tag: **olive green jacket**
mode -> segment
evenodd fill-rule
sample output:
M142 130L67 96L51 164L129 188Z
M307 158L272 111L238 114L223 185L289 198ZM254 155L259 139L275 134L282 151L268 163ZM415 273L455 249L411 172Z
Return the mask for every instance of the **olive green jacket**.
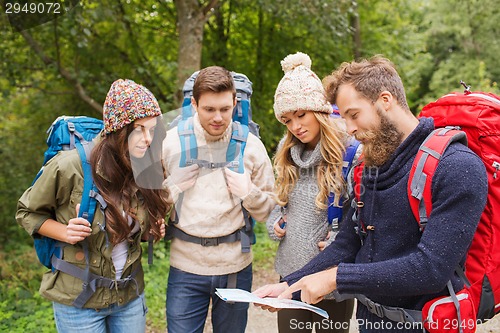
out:
M60 152L46 164L42 174L32 186L26 190L18 202L16 217L17 222L34 238L40 237L37 232L41 226L47 219L52 218L61 223L68 224L69 219L77 217L76 206L81 202L83 186L83 171L77 149ZM122 278L129 276L132 272L136 271L135 279L137 283L130 283L123 289L98 288L84 306L86 308L103 308L116 303L122 306L136 297L144 291L144 283L143 270L141 264L141 236L148 228L148 216L143 206L138 202L133 202L131 206L140 225L140 231L133 235L133 240L129 245L128 256L123 272ZM92 233L87 239L89 246L90 272L108 278L115 279L115 270L111 256L113 244L107 241L106 234L99 227L103 222L103 216L98 203L92 225ZM72 305L73 301L82 292L82 280L58 271L53 272L49 270L43 275L40 290L41 295L47 299L68 305ZM74 245L66 244L63 251L63 259L85 270L86 264L81 244Z

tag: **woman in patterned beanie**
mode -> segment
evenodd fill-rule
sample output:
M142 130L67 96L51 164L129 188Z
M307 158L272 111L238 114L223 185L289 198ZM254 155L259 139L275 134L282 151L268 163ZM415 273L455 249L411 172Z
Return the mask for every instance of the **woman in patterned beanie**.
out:
M307 54L299 52L288 56L280 63L285 74L279 83L275 93L274 102L275 117L287 128L286 134L279 144L274 159L276 177L275 192L278 205L271 214L267 222L268 231L271 238L280 242L275 261L275 268L278 274L283 277L301 268L335 239L328 222L328 197L332 191L335 195L335 205L341 205L345 186L342 174L343 158L345 147L351 139L344 130L340 119L336 120L331 116L333 110L332 105L327 102L321 81L311 69L311 60ZM283 309L278 312L278 324L279 332L312 332L313 327L319 332L348 332L353 309L353 300L337 303L331 295L315 305L327 311L330 317L328 325L324 326L321 317L307 310Z
M161 189L161 179L157 179L158 174L148 178L159 180L158 186L139 186L133 165L142 165L141 161L161 161L161 143L165 136L165 131L162 125L160 108L156 99L148 89L130 80L119 79L113 83L107 95L103 109L104 131L94 140L90 158L93 179L101 197L92 224L78 214L84 184L81 160L76 149L60 152L45 165L43 173L31 187L27 189L18 202L17 221L34 237L44 236L57 240L62 247L62 260L70 267L47 271L43 276L40 289L42 296L52 301L56 326L59 332L93 333L98 332L145 332L147 307L144 298L144 280L141 262L141 240L161 239L165 232L164 218L171 207L168 191Z

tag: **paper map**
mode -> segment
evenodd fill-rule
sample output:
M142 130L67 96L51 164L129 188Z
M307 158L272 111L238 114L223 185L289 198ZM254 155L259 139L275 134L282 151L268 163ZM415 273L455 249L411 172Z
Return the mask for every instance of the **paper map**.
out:
M321 316L325 318L329 318L328 313L322 309L315 306L304 303L299 301L287 299L280 299L268 297L264 298L260 298L254 294L244 290L238 289L233 289L217 288L216 293L219 297L225 301L236 302L241 302L261 304L267 305L279 309L285 308L290 309L305 309L316 313Z

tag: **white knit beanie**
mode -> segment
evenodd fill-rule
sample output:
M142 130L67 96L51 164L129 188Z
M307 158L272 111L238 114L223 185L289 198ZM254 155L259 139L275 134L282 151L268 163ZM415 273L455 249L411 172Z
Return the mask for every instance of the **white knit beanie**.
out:
M274 110L276 118L283 123L281 116L286 113L300 110L333 113L332 105L327 102L324 89L321 81L315 73L311 69L311 58L306 54L299 52L295 54L290 54L281 61L282 68L285 74L279 83L274 96Z

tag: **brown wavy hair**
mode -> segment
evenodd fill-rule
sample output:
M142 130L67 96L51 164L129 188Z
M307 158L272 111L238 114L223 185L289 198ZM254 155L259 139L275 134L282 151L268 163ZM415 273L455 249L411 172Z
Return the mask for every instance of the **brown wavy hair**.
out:
M313 112L320 125L320 151L322 156L322 160L317 169L317 182L319 191L315 199L315 205L320 209L326 209L328 197L331 192L335 193L337 200L345 187L344 179L342 175L343 157L347 135L326 113ZM298 179L298 169L291 157L291 148L296 145L302 144L288 129L282 146L276 153L273 160L276 175L275 192L276 200L280 206L285 206L288 202L289 194L293 189Z
M122 215L124 211L135 219L135 213L131 205L134 200L143 204L147 211L149 218L149 228L156 242L161 238L160 227L156 222L164 218L171 209L172 204L168 190L161 188L161 181L164 177L164 168L160 158L154 159L158 161L161 175L157 173L154 178L159 182L159 186L153 187L138 186L134 177L131 160L128 149L128 136L134 130L132 123L117 131L107 134L100 140L92 150L90 162L94 181L102 196L108 205L105 211L106 229L110 237L110 241L115 244L127 239L133 227L128 224L127 217ZM155 129L155 134L149 150L161 157L161 143L165 137ZM157 127L162 123L158 117Z
M378 99L381 92L385 90L389 91L396 99L399 105L406 111L411 112L406 100L406 95L402 81L393 63L389 60L379 55L367 59L363 59L359 61L347 62L342 63L341 66L323 79L323 85L325 88L327 98L330 103L335 104L338 96L338 90L341 85L352 85L358 93L370 101L374 102Z

